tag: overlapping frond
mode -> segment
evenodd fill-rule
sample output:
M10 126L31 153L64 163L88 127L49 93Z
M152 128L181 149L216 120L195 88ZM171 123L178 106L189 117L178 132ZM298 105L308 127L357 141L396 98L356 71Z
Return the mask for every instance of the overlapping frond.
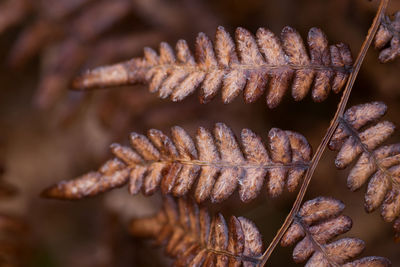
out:
M241 200L245 202L254 199L259 193L266 177L268 177L267 186L269 194L273 197L280 195L284 190L285 184L289 191L293 192L301 180L308 166L312 153L311 148L305 137L298 133L272 128L268 134L268 141L265 147L260 137L248 129L243 129L241 133L242 149L236 139L231 129L222 123L216 123L212 134L204 128L200 127L194 140L189 136L185 130L177 126L171 128L172 140L159 130L153 129L149 130L147 137L136 132L130 135L132 148L116 144L110 145L115 158L108 161L96 172L91 172L74 180L61 182L45 191L43 196L65 199L77 199L98 194L123 185L128 182L130 193L135 194L141 191L147 195L153 194L160 186L164 194L171 193L175 196L179 197L187 194L197 181L194 194L197 201L201 202L209 198L214 202L220 202L229 197L239 185L239 193Z
M379 56L379 62L385 63L393 60L400 55L400 10L394 16L393 20L390 20L389 16L384 16L381 22L380 27L376 35L374 44L375 48L381 50Z
M105 66L90 70L83 74L75 80L74 86L79 89L111 86L140 83L149 83L149 92L158 93L158 97L165 98L170 97L172 101L181 101L200 87L200 101L204 103L208 102L221 90L222 99L224 103L229 103L243 91L244 98L247 103L253 102L262 96L267 87L266 100L269 107L274 108L279 104L288 88L292 87L292 96L297 101L302 100L312 87L312 97L314 101L319 102L325 100L331 90L338 93L345 83L352 68L353 61L350 50L346 44L329 45L326 35L318 28L312 28L308 34L308 45L309 55L301 37L297 31L288 26L283 29L279 38L269 30L264 28L258 29L255 38L247 29L237 27L234 40L221 26L217 29L214 46L204 32L198 35L195 46L195 57L191 52L185 40L179 40L176 45L176 54L167 43L161 43L158 55L152 48L144 48L144 58L137 58L111 66Z
M367 191L365 195L365 207L368 212L372 212L382 204L381 215L386 222L393 222L400 214L400 144L394 144L383 146L379 146L394 132L395 128L393 123L387 121L379 122L371 126L384 115L387 109L386 105L381 102L372 102L351 107L345 113L329 145L332 150L339 150L335 163L338 168L346 168L351 162L356 161L349 174L347 181L349 189L354 191L358 189L369 180Z
M162 38L161 32L149 31L143 32L121 29L121 22L126 22L131 19L133 13L140 14L142 9L132 0L116 0L112 1L104 0L95 1L89 0L51 0L43 1L21 0L2 0L0 4L0 38L5 37L4 33L17 25L15 39L5 54L6 58L2 62L13 69L18 75L20 69L27 66L34 58L38 57L40 62L40 69L37 65L39 77L37 87L37 91L34 96L34 102L37 107L46 109L52 107L64 95L72 80L83 66L93 66L112 62L116 62L133 54L137 54L144 45L153 45L159 43ZM77 105L81 100L75 98L69 105Z
M348 267L365 266L373 267L390 266L390 261L385 258L379 257L366 257L355 261L349 262L359 255L365 248L365 242L359 239L347 237L332 241L336 237L349 231L352 226L352 221L350 217L341 214L345 206L341 201L332 198L324 197L319 197L305 202L298 213L293 223L283 237L281 241L282 246L296 245L293 251L293 258L295 262L299 263L307 261L306 266L310 267L315 266L321 267L326 266L344 266Z
M174 266L246 266L244 267L256 266L263 251L262 237L254 223L243 217L239 217L231 216L228 226L222 214L218 214L211 220L210 215L205 207L199 208L194 202L181 197L177 202L171 197L165 197L163 204L163 209L155 216L148 218L136 219L131 222L130 231L134 236L151 238L156 240L156 244L164 245L168 255L175 259Z

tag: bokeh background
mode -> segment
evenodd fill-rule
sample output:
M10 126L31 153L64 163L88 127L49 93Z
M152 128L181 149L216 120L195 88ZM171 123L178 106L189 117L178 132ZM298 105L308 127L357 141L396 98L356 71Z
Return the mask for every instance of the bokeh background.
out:
M197 93L178 104L159 99L147 91L146 87L136 86L85 93L69 91L70 81L79 72L90 67L112 63L142 55L143 46L157 47L159 42L166 41L173 45L180 38L185 38L192 47L198 31L204 32L213 39L217 25L223 25L231 34L238 25L255 32L258 27L266 27L278 34L284 26L289 25L297 29L305 39L311 27L317 26L324 30L331 43L345 42L349 44L355 57L367 32L379 1L355 0L276 0L272 1L252 0L243 1L237 0L116 0L112 1L80 0L1 0L0 5L0 156L4 171L3 179L17 187L19 192L13 199L0 201L0 210L5 213L21 216L29 226L29 232L24 235L28 248L20 257L23 266L63 267L126 266L167 266L172 263L163 253L162 249L153 247L151 242L130 237L127 231L128 219L154 214L159 208L161 200L158 194L152 197L130 196L125 187L91 199L74 202L40 199L39 194L44 188L61 180L72 178L96 168L110 156L107 146L113 142L128 143L128 134L133 131L144 133L150 128L157 128L167 132L172 125L180 125L193 135L198 126L212 127L215 122L225 122L239 135L241 128L250 128L265 138L271 126L298 131L307 137L315 150L328 126L340 97L332 94L324 103L313 103L309 98L296 104L287 94L282 104L273 110L269 110L262 99L251 105L244 104L240 96L231 104L225 105L217 98L207 105L199 104ZM392 260L394 266L400 266L400 246L393 242L392 225L382 222L378 211L367 215L363 207L363 197L366 187L352 194L346 187L346 176L349 170L339 171L334 168L334 152L326 151L317 169L305 199L321 195L332 196L343 200L347 207L344 212L353 218L353 229L346 235L358 237L366 241L367 249L363 255L385 256ZM371 48L363 65L352 94L349 105L378 100L386 103L389 107L386 119L400 125L400 59L385 65L379 64L377 58L378 52ZM296 195L287 193L276 199L270 199L265 193L250 204L241 204L236 194L226 202L209 208L227 215L245 216L253 220L262 232L266 246L271 240L290 209ZM267 266L296 266L290 258L292 248L277 247ZM389 14L400 9L400 0L391 0ZM395 142L400 140L397 132L390 141Z

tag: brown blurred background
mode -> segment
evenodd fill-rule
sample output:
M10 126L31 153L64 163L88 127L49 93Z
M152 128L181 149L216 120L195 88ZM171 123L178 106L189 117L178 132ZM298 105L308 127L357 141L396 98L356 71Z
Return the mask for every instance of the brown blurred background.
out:
M367 32L379 1L355 0L277 0L273 1L247 0L198 1L194 0L128 0L106 1L84 0L2 0L0 4L0 154L5 170L4 179L19 188L18 196L9 201L2 201L0 210L24 217L30 228L28 239L30 252L24 256L23 266L69 266L80 267L103 266L168 266L171 261L164 256L162 249L155 249L150 242L129 237L125 227L130 218L153 214L159 209L160 197L129 196L126 187L94 198L77 202L67 202L41 199L38 194L46 187L60 180L69 179L96 168L109 156L108 145L113 142L127 143L128 133L134 131L143 133L150 128L157 128L167 132L172 125L180 125L193 135L198 126L212 127L215 122L226 122L238 135L241 128L249 128L264 137L271 127L294 130L306 136L315 150L329 123L340 97L332 94L324 103L313 103L309 98L296 104L287 94L282 104L274 110L267 109L263 99L247 106L239 96L232 104L223 105L218 98L205 105L199 104L196 94L179 103L159 99L140 86L83 93L68 91L71 78L86 68L118 61L141 55L143 46L157 48L159 41L168 41L172 46L180 38L185 38L192 47L198 31L202 31L212 38L218 25L223 25L231 34L238 25L255 32L258 27L266 27L278 34L284 26L289 25L297 29L305 39L309 28L316 26L324 30L332 43L345 42L349 44L355 57ZM400 246L393 242L391 225L383 222L377 212L367 215L363 208L364 187L354 194L346 188L346 171L337 171L333 165L334 153L326 151L315 174L306 199L321 195L332 196L343 200L347 206L345 213L353 218L353 229L347 234L366 240L367 248L363 255L385 256L392 260L394 266L400 266ZM384 65L378 63L376 50L370 49L353 91L349 105L378 100L386 102L389 108L386 118L400 125L400 91L399 74L400 60ZM266 245L271 240L290 209L296 195L287 193L277 199L270 199L264 194L250 204L241 204L236 195L222 204L210 208L226 215L246 216L254 221L261 231ZM278 247L267 266L295 266L290 257L292 249ZM391 0L390 13L400 10L400 0ZM399 132L390 141L400 141Z

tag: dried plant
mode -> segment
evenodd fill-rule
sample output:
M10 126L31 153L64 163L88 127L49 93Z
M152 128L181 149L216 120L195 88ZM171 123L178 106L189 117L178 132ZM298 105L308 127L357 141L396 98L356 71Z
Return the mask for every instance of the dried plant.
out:
M390 262L386 259L381 257L368 257L350 262L347 262L361 253L366 246L362 240L355 238L343 238L330 243L326 243L339 235L349 231L352 226L352 221L350 217L342 215L341 214L345 206L342 202L332 198L322 197L307 201L303 204L293 223L284 236L281 241L281 246L288 246L297 243L293 252L293 258L295 262L303 262L308 259L306 266L344 266L348 267L353 266L390 266Z
M145 237L155 239L157 245L164 245L167 254L176 259L174 266L229 266L242 266L255 266L263 252L262 237L254 223L243 217L238 217L232 216L227 224L222 214L218 214L212 218L206 208L199 208L197 204L185 198L180 198L177 204L172 197L165 197L163 203L163 207L157 215L149 218L136 219L132 221L129 228L132 235L141 237Z
M195 58L191 53L185 40L179 40L176 45L176 58L171 47L166 43L160 43L159 55L149 47L144 48L144 58L137 58L111 66L102 67L89 71L74 81L74 86L79 89L141 83L149 83L149 91L153 93L158 92L158 96L162 98L170 97L172 101L181 101L193 92L201 83L200 102L207 104L217 93L222 86L222 99L223 103L229 103L243 91L245 102L251 103L258 99L264 92L269 83L269 88L265 98L270 109L280 104L285 91L292 85L292 97L297 101L302 100L312 86L312 97L314 101L320 102L326 99L331 90L337 93L342 89L350 73L353 61L349 47L342 43L328 46L328 41L324 33L319 28L313 28L309 31L308 40L310 59L303 42L297 31L290 27L283 28L280 40L269 29L261 28L256 32L256 40L250 32L242 28L237 28L235 34L236 46L233 39L222 27L218 27L216 34L214 47L210 40L204 33L200 33L196 39L195 52Z
M194 202L184 198L179 198L177 204L172 197L165 197L163 201L163 207L158 214L148 218L134 219L129 226L131 234L138 237L155 239L155 244L165 246L166 253L175 260L174 266L243 266L256 266L260 262L263 248L261 235L254 223L243 217L231 216L228 226L223 216L219 213L211 220L209 213L206 208L200 207ZM309 259L306 266L390 266L390 262L386 259L381 257L367 257L350 262L348 261L359 255L366 247L362 240L354 238L343 238L327 244L332 239L350 230L352 226L351 217L341 215L345 205L336 199L324 197L320 197L304 203L293 224L286 233L281 242L282 247L292 245L303 238L296 246L293 253L293 259L297 262L303 262Z
M285 184L290 192L295 191L303 176L311 158L311 148L304 136L294 132L281 130L277 128L271 129L268 134L268 153L260 138L249 129L243 129L241 135L243 153L231 129L222 123L217 123L212 134L201 126L198 130L195 141L180 127L176 126L171 129L173 141L159 130L154 129L148 130L148 138L140 134L131 133L131 144L134 149L116 144L110 145L115 158L108 161L96 172L91 172L74 180L63 182L44 191L43 196L64 199L77 199L98 194L123 185L129 181L129 190L131 194L136 194L142 191L147 195L152 195L161 184L162 194L172 194L177 197L185 196L193 185L196 179L198 179L194 195L198 203L210 198L214 202L221 202L231 195L238 185L241 200L245 202L252 200L258 195L267 175L269 177L267 186L269 194L273 197L280 195L283 191Z
M132 235L155 238L157 244L166 245L166 252L175 259L175 266L264 266L279 243L285 246L297 244L292 257L297 262L307 262L305 266L390 266L390 261L381 257L368 257L355 260L365 247L363 240L346 237L334 240L351 229L353 223L349 217L341 215L345 204L333 198L321 197L302 203L316 168L326 147L339 151L334 165L343 169L357 160L348 177L348 188L356 191L370 178L366 196L366 208L369 213L381 205L384 221L394 222L395 238L400 239L400 229L399 144L381 146L394 131L394 124L386 121L375 123L385 114L387 107L383 102L373 102L352 107L345 111L354 84L368 49L375 39L375 46L382 50L378 59L382 62L390 61L399 55L398 12L393 21L384 16L389 0L381 0L374 20L354 63L348 46L344 44L328 45L327 37L319 28L309 30L306 48L299 34L290 27L284 27L280 39L266 28L260 28L254 36L244 28L237 28L233 39L223 27L218 27L214 44L203 32L197 36L194 57L184 39L177 42L175 53L167 43L161 43L158 55L152 48L144 48L144 58L136 58L112 65L99 67L85 72L74 80L75 89L85 89L147 83L150 91L162 98L170 97L174 101L181 101L200 87L200 103L207 103L221 90L222 101L230 104L242 91L246 103L253 103L266 91L267 106L273 108L279 105L287 89L291 86L293 99L302 100L312 88L312 100L322 103L329 95L330 91L343 92L335 114L314 155L305 137L299 133L272 128L264 145L259 137L249 129L242 130L240 144L236 139L231 129L223 123L217 123L212 134L200 126L194 139L179 126L171 128L171 139L159 130L151 129L146 136L136 133L130 135L131 147L116 144L110 145L114 157L98 169L74 180L63 181L45 190L42 195L49 198L78 199L93 196L129 183L129 193L151 195L160 187L163 195L163 208L158 214L148 218L134 219L130 226ZM264 181L270 197L280 196L285 188L294 193L300 184L296 199L281 227L267 247L263 249L261 234L252 222L245 218L232 216L228 227L221 213L210 219L209 208L203 202L209 198L212 203L225 201L238 187L241 201L249 202L260 194Z
M393 60L400 55L400 12L397 12L394 16L393 22L387 15L382 19L380 27L376 35L374 44L376 48L381 50L379 56L380 62L385 63Z
M387 108L385 104L381 102L374 102L351 107L345 112L344 116L339 119L340 123L338 128L330 141L329 147L333 150L339 150L335 162L336 168L345 168L358 157L358 160L351 170L348 177L347 182L349 189L353 191L358 189L370 179L365 197L365 208L367 212L371 212L380 206L382 206L381 214L383 219L388 222L393 222L396 218L400 216L400 151L400 144L395 144L379 147L394 131L395 127L393 123L386 121L380 122L360 132L359 129L363 128L367 125L377 121L385 114ZM398 232L396 224L393 229Z
M34 101L37 106L44 109L49 109L64 95L72 79L83 66L109 63L126 57L134 53L144 45L150 43L158 42L161 36L160 32L150 31L145 33L141 32L121 32L113 27L130 16L134 10L132 1L122 0L112 1L70 0L51 1L9 0L3 2L0 8L0 35L13 26L33 17L33 21L23 28L14 43L6 61L15 70L20 69L25 66L36 56L40 56L40 76ZM106 49L116 41L121 49L115 50Z

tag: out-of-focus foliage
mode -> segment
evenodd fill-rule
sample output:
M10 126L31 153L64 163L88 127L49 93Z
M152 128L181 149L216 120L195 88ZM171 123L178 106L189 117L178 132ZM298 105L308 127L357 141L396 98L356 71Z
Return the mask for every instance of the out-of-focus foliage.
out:
M143 133L150 127L166 131L173 125L180 125L193 137L199 125L211 128L215 122L224 121L238 136L241 128L249 128L266 137L268 128L275 127L301 132L315 148L325 132L339 97L332 96L322 105L308 100L298 103L286 96L276 110L267 110L263 99L247 106L240 98L225 106L216 100L202 106L194 95L177 104L158 99L143 87L127 87L123 89L85 93L67 91L72 77L84 69L142 55L142 46L149 46L155 49L161 40L173 45L180 38L188 40L192 49L197 31L213 36L218 25L223 25L230 34L240 25L254 32L261 26L278 33L285 25L293 26L304 39L309 29L315 26L323 29L333 43L344 41L350 45L353 54L357 53L376 9L376 1L354 0L326 0L240 1L150 0L112 1L126 8L105 8L110 1L47 0L27 2L11 0L1 2L4 16L0 16L0 112L0 141L4 148L1 152L7 171L3 178L21 191L15 198L0 203L1 207L25 217L32 230L32 239L35 243L30 256L30 266L169 266L161 250L154 250L149 243L129 237L125 229L129 218L154 215L159 208L160 200L157 195L151 198L129 195L125 189L114 191L108 195L77 203L41 200L38 195L43 188L60 180L70 178L93 169L110 156L106 150L111 142L124 142L127 132L133 131ZM334 153L327 152L319 165L309 191L308 200L320 194L342 199L347 207L345 212L353 217L353 230L349 233L366 241L366 255L378 255L390 258L394 266L400 265L398 246L387 241L393 236L391 227L380 220L379 214L366 215L361 208L366 187L353 194L347 193L345 173L333 170ZM400 111L398 105L400 90L398 83L399 59L384 65L377 61L378 52L371 49L364 63L349 104L357 104L374 100L384 101L391 109L386 119L399 124ZM244 206L235 195L222 206L210 207L216 210L223 207L223 213L246 217L255 222L265 240L271 239L289 210L294 197L287 194L276 200L267 199L266 194L262 194L254 201ZM295 266L289 256L290 250L278 249L269 262L272 266ZM400 8L400 0L391 0L389 15ZM113 22L99 13L104 7L106 13L115 14ZM1 19L13 17L7 28ZM395 136L389 142L398 142L399 138Z

